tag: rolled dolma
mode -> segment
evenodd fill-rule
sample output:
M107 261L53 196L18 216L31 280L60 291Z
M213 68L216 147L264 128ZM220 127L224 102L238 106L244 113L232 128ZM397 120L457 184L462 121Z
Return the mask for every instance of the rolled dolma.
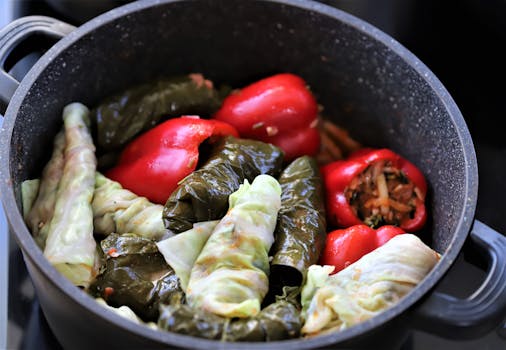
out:
M282 191L281 200L281 208L278 215L278 224L275 231L275 241L271 250L272 259L271 264L271 287L277 295L284 285L300 286L307 270L310 266L317 263L325 242L326 232L326 218L322 182L317 162L314 158L307 156L302 156L291 162L282 172L279 179Z
M333 267L315 265L310 267L307 280L310 282L303 287L301 300L305 322L302 329L302 334L313 335L323 332L340 330L350 327L366 320L378 314L394 305L417 285L431 270L439 260L440 255L423 243L417 236L410 234L402 234L394 237L386 243L334 275L327 275L333 271Z
M156 243L159 251L164 257L166 262L173 268L181 283L182 289L186 291L191 270L202 249L219 221L216 220L198 223L195 223L192 229L160 241Z
M222 340L231 341L272 341L295 338L299 336L302 325L302 320L300 316L300 306L298 300L299 288L293 287L284 287L281 295L277 295L275 302L262 309L257 316L249 319L235 319L228 323L224 330Z
M204 78L201 74L192 74L185 76L162 79L137 86L112 96L106 99L92 111L92 118L97 124L97 142L100 150L107 151L118 150L140 133L171 117L176 117L189 114L193 115L208 116L220 107L221 101L218 91L214 89L212 83Z
M246 318L237 318L231 319L218 316L200 309L194 309L186 304L161 305L158 323L159 328L169 331L203 338L227 341L270 341L294 338L299 336L302 323L300 316L300 306L297 300L298 290L286 288L281 296L276 296L276 301L260 311L257 316Z
M163 206L158 204L151 203L147 198L138 196L132 192L122 187L120 183L109 179L97 171L96 176L96 184L92 204L94 220L94 227L95 233L101 234L120 233L133 233L143 237L155 240L160 240L171 235L165 227L162 218Z
M87 287L95 274L94 268L96 243L93 236L93 216L91 204L95 183L96 160L95 155L95 149L89 128L89 109L81 103L73 103L66 106L63 110L63 116L65 135L64 164L62 176L56 191L56 196L53 215L49 224L48 235L44 251L44 255L52 265L77 286Z
M54 140L53 151L50 159L43 169L42 175L37 196L25 220L31 231L38 245L44 250L49 228L49 224L53 216L55 205L57 192L63 173L65 158L64 160L65 142L65 131L61 130L56 136Z
M154 241L132 234L111 234L99 243L106 261L99 274L90 286L89 290L91 295L105 299L109 305L114 307L127 306L135 312L144 321L156 321L158 316L159 303L175 303L184 300L184 294L180 286L179 280L172 269L166 263L163 257L159 252Z
M216 143L208 160L198 169L182 180L179 185L166 202L163 214L165 226L174 233L178 233L190 230L195 222L217 220L224 216L228 208L228 197L239 188L246 178L251 184L255 177L261 174L266 174L277 177L282 168L283 158L283 152L280 148L263 142L231 137L227 137Z
M258 175L251 185L247 181L235 192L229 198L229 210L226 215L218 224L204 246L192 269L186 293L188 303L191 307L204 310L225 317L245 317L254 316L259 313L261 303L268 290L268 277L269 269L268 252L274 240L273 233L275 227L280 206L280 199L281 189L276 179L268 175Z

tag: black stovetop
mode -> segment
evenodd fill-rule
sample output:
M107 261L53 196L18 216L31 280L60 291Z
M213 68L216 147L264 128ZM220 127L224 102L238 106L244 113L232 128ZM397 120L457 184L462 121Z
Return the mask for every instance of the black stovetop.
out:
M475 0L443 1L433 0L329 0L321 1L345 10L377 26L398 40L424 62L444 84L461 109L472 134L478 158L479 174L479 194L476 217L499 232L506 233L506 222L503 218L506 206L500 199L506 196L506 138L502 138L501 117L506 115L506 104L502 103L504 89L496 89L496 82L503 82L506 77L506 55L498 49L506 45L506 23L499 14L505 14L506 4L503 0L488 0L486 6ZM24 349L57 350L61 347L49 328L39 305L19 250L9 234L3 213L0 206L0 349ZM481 338L471 341L451 341L414 330L401 350L437 350L506 349L506 339L494 331ZM0 0L0 28L15 18L27 15L50 15L77 26L85 20L76 13L67 15L49 5L52 0ZM465 297L474 291L484 278L484 272L466 262L459 256L457 262L438 288L459 297ZM99 0L110 4L116 0Z

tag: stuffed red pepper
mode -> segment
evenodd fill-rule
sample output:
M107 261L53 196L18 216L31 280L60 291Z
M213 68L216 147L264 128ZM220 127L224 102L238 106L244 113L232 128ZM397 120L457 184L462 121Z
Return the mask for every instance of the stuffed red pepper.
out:
M304 80L297 75L285 73L271 76L253 83L229 95L225 99L221 108L214 114L214 118L228 123L236 127L241 137L255 139L278 146L285 152L285 159L289 161L304 155L314 156L320 148L320 137L317 125L318 107L316 99L308 88Z
M238 136L236 129L230 125L221 121L201 119L195 116L186 116L168 120L134 139L122 152L118 164L107 172L107 176L138 195L143 196L156 203L165 204L167 199L180 181L196 169L199 158L199 145L209 138L229 135Z
M325 183L328 219L329 223L337 227L347 227L362 223L375 228L388 224L398 226L408 232L419 231L424 225L427 217L425 205L425 200L427 189L426 181L421 171L412 163L389 149L372 149L368 148L357 151L345 160L339 160L322 167L321 171Z

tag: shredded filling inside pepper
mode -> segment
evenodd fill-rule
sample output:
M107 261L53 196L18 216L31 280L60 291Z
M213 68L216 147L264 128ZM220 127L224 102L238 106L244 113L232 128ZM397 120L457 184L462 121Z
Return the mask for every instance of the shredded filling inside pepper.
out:
M399 225L404 220L413 218L416 208L416 204L418 200L423 200L420 190L411 182L401 170L393 167L391 161L377 161L352 180L345 192L346 199L359 219L372 228L376 228L384 224Z

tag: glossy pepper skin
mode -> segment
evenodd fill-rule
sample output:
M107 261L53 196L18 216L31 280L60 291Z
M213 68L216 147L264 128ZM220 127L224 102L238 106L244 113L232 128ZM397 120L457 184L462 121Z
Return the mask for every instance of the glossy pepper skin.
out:
M416 187L421 198L416 198L416 208L413 217L404 220L398 225L407 232L413 232L421 229L425 224L427 215L425 205L425 198L427 190L427 184L425 178L420 170L413 164L396 153L388 149L378 149L364 148L352 153L346 160L339 160L321 167L321 172L324 180L327 206L328 220L332 226L345 228L354 225L363 224L362 220L358 217L345 196L346 189L354 178L358 176L369 166L375 162L380 161L390 161L394 167L400 170Z
M107 172L106 176L118 182L125 188L140 196L146 197L152 202L164 204L180 180L195 170L199 159L199 146L204 140L221 136L238 136L237 130L229 124L215 120L207 120L192 116L185 116L178 118L170 119L139 136L126 146L120 156L118 164Z
M405 231L396 226L388 225L382 226L375 230L363 224L351 226L345 229L337 229L327 234L325 247L320 260L320 264L325 265L332 265L336 267L333 273L337 273L358 260L363 256L384 244L394 236L405 233Z
M295 74L282 73L257 81L226 97L220 109L212 117L235 126L241 137L254 139L273 144L281 148L285 153L285 159L289 161L304 155L314 156L318 151L320 146L320 137L317 127L318 106L315 98L308 89L304 80Z

